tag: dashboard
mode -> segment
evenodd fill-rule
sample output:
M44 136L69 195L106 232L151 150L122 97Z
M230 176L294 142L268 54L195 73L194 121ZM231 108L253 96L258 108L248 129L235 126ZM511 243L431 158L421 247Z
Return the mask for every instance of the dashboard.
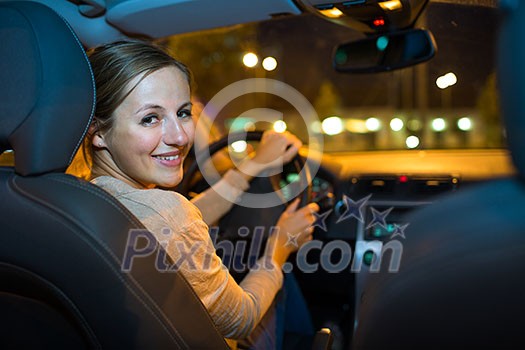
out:
M352 261L350 266L337 273L320 270L313 273L294 271L308 300L313 304L312 310L323 309L323 314L345 327L346 334L351 334L356 324L360 299L370 275L375 269L396 262L392 252L383 254L383 246L401 244L411 238L404 235L404 231L410 224L406 218L407 214L466 188L491 179L512 176L515 172L507 150L457 150L453 151L414 151L368 152L324 155L319 159L320 167L317 173L313 175L312 188L313 200L319 202L322 212L327 213L322 225L316 225L314 239L322 242L323 246L345 244L352 248ZM332 264L338 264L344 257L333 250L330 257L322 256L323 252L310 251L308 258L310 263L331 259ZM282 186L297 181L297 173L283 175Z

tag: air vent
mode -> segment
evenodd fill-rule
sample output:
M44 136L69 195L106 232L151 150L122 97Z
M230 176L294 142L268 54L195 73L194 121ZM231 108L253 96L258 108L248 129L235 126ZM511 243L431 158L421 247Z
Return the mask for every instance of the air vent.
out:
M412 179L411 184L411 190L418 194L436 194L455 190L458 183L458 179L450 176L451 177L438 177L420 178L416 178Z
M353 182L360 192L365 193L391 193L395 191L396 187L397 177L380 176L375 177L364 177L360 178Z

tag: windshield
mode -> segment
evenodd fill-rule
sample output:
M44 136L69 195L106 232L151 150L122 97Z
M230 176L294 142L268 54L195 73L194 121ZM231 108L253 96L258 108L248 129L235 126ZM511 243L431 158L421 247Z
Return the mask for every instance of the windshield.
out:
M174 36L163 41L171 47L173 54L187 64L195 74L194 95L205 105L224 88L243 79L258 78L274 79L285 83L299 91L316 110L318 121L311 118L307 121L287 98L275 93L260 93L240 92L226 104L212 107L216 109L215 126L223 133L237 129L264 129L271 120L260 121L261 107L269 113L277 130L286 128L307 141L309 132L316 133L323 138L324 152L408 149L498 148L504 145L497 104L494 51L498 22L497 9L490 7L459 5L446 2L434 3L430 2L415 26L429 29L434 35L438 49L435 57L426 63L392 72L369 74L347 74L335 72L331 65L334 46L365 36L351 29L331 23L317 16L308 14L296 17L283 17L260 23Z

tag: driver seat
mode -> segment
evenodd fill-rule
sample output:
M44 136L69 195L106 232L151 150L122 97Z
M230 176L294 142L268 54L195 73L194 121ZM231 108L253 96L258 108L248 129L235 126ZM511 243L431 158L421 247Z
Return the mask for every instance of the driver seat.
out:
M217 330L203 305L185 279L178 272L162 273L155 269L156 253L133 261L131 272L123 272L121 268L130 230L145 228L130 212L106 192L87 182L63 173L78 149L94 114L95 92L91 69L81 44L67 23L53 11L42 4L25 1L0 1L0 88L2 99L0 106L0 154L7 150L14 150L15 167L0 167L0 348L26 348L79 349L83 348L228 349L226 342Z

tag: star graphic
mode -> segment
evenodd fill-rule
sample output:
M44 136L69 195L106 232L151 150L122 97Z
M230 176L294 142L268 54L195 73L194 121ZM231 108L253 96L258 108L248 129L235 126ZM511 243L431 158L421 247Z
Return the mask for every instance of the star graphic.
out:
M393 207L391 207L385 211L381 212L372 207L371 208L371 209L373 217L371 221L367 226L366 229L368 229L376 225L379 225L384 228L387 229L386 218L393 209Z
M363 223L364 221L364 214L365 206L369 199L371 198L372 194L371 194L357 201L353 201L352 199L345 195L343 195L343 202L346 207L345 211L341 215L339 219L338 219L336 223L343 221L352 217L356 218L359 221Z
M298 234L295 234L287 233L288 239L285 245L285 246L292 245L295 247L298 247L298 241L297 243Z
M408 223L404 225L402 225L394 224L394 231L390 238L392 239L393 238L397 236L401 236L404 239L406 239L404 230L409 226L409 223Z
M333 210L334 209L330 209L330 210L324 212L320 214L316 212L312 212L315 218L315 222L313 223L312 227L318 227L324 231L327 232L326 220L327 218Z

